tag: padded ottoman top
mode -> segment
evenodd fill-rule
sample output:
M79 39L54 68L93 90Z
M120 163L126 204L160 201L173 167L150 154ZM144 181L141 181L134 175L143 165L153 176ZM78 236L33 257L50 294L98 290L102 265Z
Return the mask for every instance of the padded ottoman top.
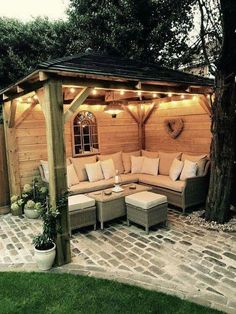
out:
M125 202L128 204L145 209L148 209L153 207L167 202L167 198L166 196L154 193L152 192L144 191L142 192L136 193L125 197Z
M68 197L69 211L73 211L75 210L82 209L90 207L95 206L95 200L85 195L81 194L77 195L71 196Z

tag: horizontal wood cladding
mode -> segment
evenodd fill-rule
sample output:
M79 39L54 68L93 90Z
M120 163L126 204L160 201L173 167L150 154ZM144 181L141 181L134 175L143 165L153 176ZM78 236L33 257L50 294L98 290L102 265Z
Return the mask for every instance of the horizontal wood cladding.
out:
M26 183L30 183L34 176L38 174L38 167L40 159L47 160L48 156L47 150L46 133L46 128L44 116L38 105L17 128L16 133L18 149L18 155L21 187ZM138 150L138 128L135 122L126 111L118 115L117 118L113 118L109 115L103 112L103 108L95 106L81 106L80 110L86 110L91 111L94 113L97 120L99 141L100 145L100 152L103 154L111 153L123 150L126 151ZM67 158L72 156L72 133L71 125L72 121L69 121L65 124L64 131ZM65 110L68 108L65 105ZM22 111L17 113L19 115Z
M210 127L211 121L209 116L197 102L188 103L188 105L181 107L181 101L178 108L166 105L166 107L157 108L148 121L145 127L146 145L146 149L150 150L177 151L192 153L209 153L210 148L211 136ZM173 119L175 118L182 118L184 122L184 128L181 134L176 139L172 139L166 131L164 127L164 121L167 119Z

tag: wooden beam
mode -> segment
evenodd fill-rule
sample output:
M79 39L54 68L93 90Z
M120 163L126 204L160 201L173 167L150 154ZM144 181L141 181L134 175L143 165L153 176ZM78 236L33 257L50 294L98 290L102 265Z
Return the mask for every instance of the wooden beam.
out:
M15 100L13 101L11 101L10 106L10 110L8 120L8 127L10 128L14 127L15 121L15 119L17 104Z
M110 91L105 91L105 102L109 102L113 101L122 100L131 99L137 97L134 92L124 92L124 94L120 94L120 92Z
M11 102L6 102L8 103L4 103L3 108L4 131L5 135L5 141L7 157L7 166L8 172L9 186L10 194L13 195L15 194L20 195L21 191L20 186L20 177L19 166L18 151L18 147L16 139L16 131L15 127L9 128L8 124L8 120L10 115L10 110ZM21 212L18 213L21 214Z
M144 116L143 121L144 124L147 123L148 120L153 112L157 107L157 105L152 105L152 107L151 105L149 109L148 107L148 109Z
M210 105L210 100L207 99L207 97L202 95L203 96L199 96L199 103L206 113L211 117L212 115L212 109Z
M46 133L48 153L49 177L49 184L50 203L53 209L61 198L64 197L67 190L66 157L64 137L63 98L61 82L52 80L45 84L44 89L44 101L43 108L46 124ZM70 262L71 258L69 234L69 223L68 206L66 206L60 210L59 225L61 232L57 234L56 245L57 243L57 253L56 257L57 265L62 265Z
M132 112L128 106L124 105L122 105L122 107L125 111L129 113L130 115L138 125L139 122L139 118L138 115L134 112Z
M50 77L47 75L48 74L42 71L39 71L39 79L40 81L44 81L48 79Z
M25 111L16 119L15 124L16 129L29 115L38 103L39 102L33 102L30 106L30 107L25 110Z
M71 104L70 106L64 114L64 122L66 123L73 115L79 107L81 105L82 105L91 92L92 89L90 87L86 87L80 92L78 94L74 99Z

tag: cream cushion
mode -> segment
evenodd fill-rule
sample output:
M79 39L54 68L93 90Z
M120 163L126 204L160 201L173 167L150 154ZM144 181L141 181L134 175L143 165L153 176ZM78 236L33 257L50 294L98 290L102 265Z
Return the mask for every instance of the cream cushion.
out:
M128 204L144 209L148 209L167 202L167 197L163 195L158 194L146 191L141 192L137 193L125 197L125 202Z
M172 163L175 158L178 159L180 159L182 153L178 152L177 153L159 152L159 159L160 157L159 166L159 174L164 175L165 175L169 176L169 171Z
M204 175L204 171L207 160L207 154L197 155L191 155L183 153L181 159L181 160L185 161L186 159L193 162L196 162L198 167L197 172L197 176L201 176Z
M114 177L116 173L113 160L112 159L109 159L101 161L100 162L103 174L105 179L108 179Z
M157 175L158 174L159 158L153 158L143 157L143 161L142 165L141 172L142 173L153 175Z
M79 184L79 180L75 170L73 164L71 164L67 166L67 182L68 188L69 188L74 185Z
M122 156L122 157L124 168L124 173L128 173L131 172L131 156L140 156L140 151L135 151L131 152L125 153L123 151Z
M98 155L98 160L103 161L103 160L112 159L114 164L115 170L118 170L120 175L121 174L124 173L124 169L122 159L122 154L121 152L117 152L117 153L106 155Z
M180 180L184 180L188 178L195 177L196 177L197 169L197 163L195 162L190 161L186 159L184 162L184 165L180 176Z
M80 182L85 181L89 180L88 179L87 173L85 168L85 164L95 163L96 161L96 157L95 155L93 156L84 157L76 158L70 158L70 159L73 164L77 174L78 178Z
M178 180L176 181L172 181L169 176L163 175L151 176L147 174L139 174L139 183L142 183L155 186L166 189L172 190L178 192L182 192L184 189L186 185L186 181L182 181Z
M80 209L82 209L90 207L95 206L95 200L85 195L72 195L74 196L69 196L68 199L69 211L74 211Z
M184 164L184 162L179 160L175 158L172 163L171 168L170 166L169 177L174 181L176 181L179 177L183 168Z
M90 182L95 182L101 180L105 179L104 178L102 171L101 165L99 160L98 162L95 163L85 164L86 171Z
M48 161L40 160L40 163L43 169L44 175L45 178L48 183L49 181L49 172Z
M141 155L149 158L156 158L160 155L158 154L160 153L151 151L143 150L141 151Z
M132 174L137 173L141 173L142 166L144 158L145 157L139 156L140 157L132 156L131 157L131 172Z

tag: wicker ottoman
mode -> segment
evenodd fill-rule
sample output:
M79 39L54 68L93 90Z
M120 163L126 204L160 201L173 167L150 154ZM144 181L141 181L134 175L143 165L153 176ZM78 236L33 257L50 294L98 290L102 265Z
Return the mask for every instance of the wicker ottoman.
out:
M163 195L158 194L146 191L130 195L125 197L125 200L127 208L127 223L129 227L130 220L140 225L144 226L147 234L149 233L149 228L154 225L167 221L167 197Z
M80 194L81 195L68 196L69 213L70 229L71 231L81 227L89 226L90 225L94 225L94 230L96 230L96 213L95 200L87 196Z

